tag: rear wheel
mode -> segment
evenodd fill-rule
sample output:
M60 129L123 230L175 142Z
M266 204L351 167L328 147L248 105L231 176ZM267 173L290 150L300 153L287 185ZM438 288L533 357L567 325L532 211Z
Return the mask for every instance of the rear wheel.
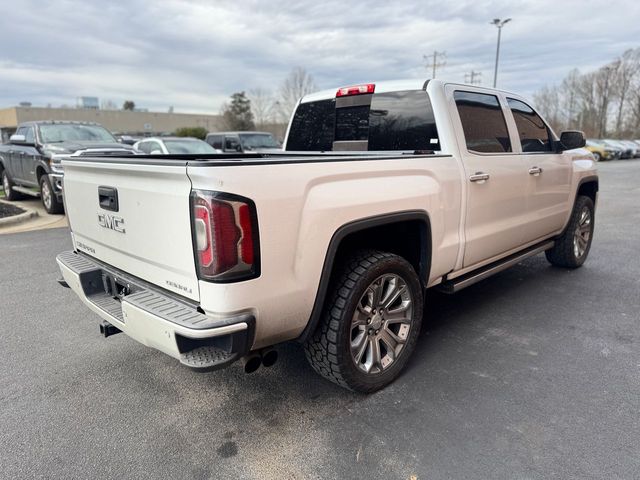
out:
M567 268L576 268L581 266L585 261L589 253L592 241L594 229L594 204L591 198L584 196L578 196L575 203L568 225L564 232L557 240L553 248L545 252L547 260L554 265Z
M62 202L58 201L57 197L54 192L49 179L47 175L43 174L40 178L40 187L41 199L44 207L48 214L55 214L62 213L63 209Z
M22 196L11 188L15 186L4 169L2 172L2 183L5 196L6 200L12 201L19 200Z
M355 254L348 258L342 271L337 277L329 294L320 325L305 346L306 356L313 368L321 375L335 383L355 391L372 392L384 387L395 379L403 369L415 347L422 320L423 304L422 286L413 267L403 258L393 254L376 251L368 251Z
M596 162L598 162L602 160L600 153L596 152L592 152L592 156L593 155Z

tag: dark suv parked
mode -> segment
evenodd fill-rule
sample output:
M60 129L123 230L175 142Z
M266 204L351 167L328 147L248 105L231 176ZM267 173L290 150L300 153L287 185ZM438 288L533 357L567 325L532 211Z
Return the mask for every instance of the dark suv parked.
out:
M124 154L133 153L133 147L119 143L108 130L96 123L60 121L35 121L20 124L15 134L11 136L9 143L0 145L0 174L6 199L11 201L19 199L23 194L40 196L45 209L50 213L63 213L62 189L62 178L63 172L59 157L85 150L98 154L113 153Z

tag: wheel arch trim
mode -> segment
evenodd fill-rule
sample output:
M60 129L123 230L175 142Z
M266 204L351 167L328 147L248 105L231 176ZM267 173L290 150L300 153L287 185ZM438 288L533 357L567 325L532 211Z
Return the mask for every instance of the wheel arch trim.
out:
M420 269L419 276L423 286L427 286L431 265L432 247L431 243L432 235L430 218L427 212L423 210L412 210L384 214L357 220L344 224L335 231L330 241L325 255L320 278L311 314L306 326L303 331L297 339L300 343L306 341L315 330L320 320L336 258L337 253L344 239L352 234L372 228L410 221L418 221L424 224L426 237L420 249Z

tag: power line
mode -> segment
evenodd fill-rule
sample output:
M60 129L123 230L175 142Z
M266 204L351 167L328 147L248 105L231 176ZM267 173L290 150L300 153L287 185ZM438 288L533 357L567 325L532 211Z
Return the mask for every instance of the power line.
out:
M437 69L446 66L446 52L439 52L434 50L433 55L423 55L423 58L426 63L425 67L428 69L432 69L432 79L436 79L436 73Z
M477 85L481 84L481 80L482 72L477 72L473 70L469 73L465 74L465 83L472 85Z

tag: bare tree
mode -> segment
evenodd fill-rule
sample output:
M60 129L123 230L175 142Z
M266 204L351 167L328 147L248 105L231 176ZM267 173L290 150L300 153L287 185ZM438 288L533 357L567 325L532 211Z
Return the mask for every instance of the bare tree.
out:
M251 101L251 106L255 121L257 127L261 129L270 121L273 115L275 100L272 92L261 88L250 90L248 96Z
M560 119L561 115L560 113L559 88L555 86L545 86L533 96L534 103L537 108L551 125L554 130L562 130L564 126Z
M287 122L299 99L303 96L318 89L312 77L303 67L295 67L290 73L284 81L279 92L278 108L280 115L282 121Z
M634 79L640 70L640 49L631 49L626 51L618 61L617 64L616 74L614 79L616 86L618 97L618 110L616 120L616 130L619 135L623 130L623 117L624 111L627 105L625 103L628 98L630 88L632 88Z
M621 138L640 135L640 47L625 52L621 57L597 70L583 74L574 69L567 76L560 85L541 88L534 96L538 108L547 118L554 128L561 130L567 128L580 128L590 137L604 137L608 135Z

